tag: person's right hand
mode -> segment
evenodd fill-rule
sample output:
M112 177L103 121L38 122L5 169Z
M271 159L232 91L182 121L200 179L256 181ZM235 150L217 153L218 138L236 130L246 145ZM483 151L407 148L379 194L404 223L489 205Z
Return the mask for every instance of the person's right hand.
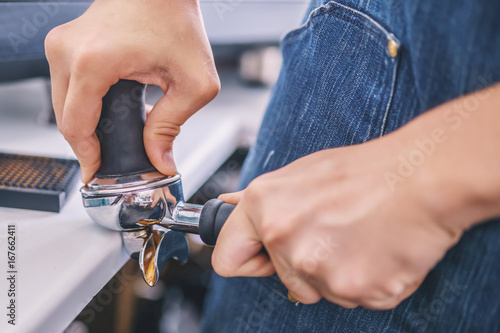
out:
M45 43L46 55L49 62L52 82L52 98L59 130L70 144L82 167L82 181L88 182L100 166L100 146L95 131L99 121L102 99L112 85L120 79L127 79L160 86L165 95L156 104L147 118L144 133L144 142L147 154L155 167L164 174L171 175L177 173L172 156L172 143L180 131L180 126L192 115L215 97L220 89L220 84L207 38L197 0L96 0L82 16L70 22L55 28L48 34Z

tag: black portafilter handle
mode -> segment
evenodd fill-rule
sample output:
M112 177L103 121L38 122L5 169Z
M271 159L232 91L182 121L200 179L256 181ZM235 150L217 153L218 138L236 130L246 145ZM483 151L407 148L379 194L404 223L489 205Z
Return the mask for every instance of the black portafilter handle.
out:
M217 199L211 199L203 206L200 217L199 222L199 234L203 242L208 245L214 246L221 229L229 216L236 206L231 204L226 203L221 200Z
M95 176L98 178L112 178L151 172L156 170L150 161L146 153L143 140L143 133L145 121L145 85L136 81L124 80L120 80L110 88L108 92L103 99L100 119L96 129L96 133L100 141L101 149L101 165Z

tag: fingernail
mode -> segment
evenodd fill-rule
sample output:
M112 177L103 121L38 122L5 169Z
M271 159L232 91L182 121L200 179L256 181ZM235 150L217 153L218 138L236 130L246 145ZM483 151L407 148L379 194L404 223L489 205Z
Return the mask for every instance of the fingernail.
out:
M174 174L178 171L177 170L173 157L173 155L172 151L168 151L164 153L163 157L163 161L165 165L169 172L169 173Z

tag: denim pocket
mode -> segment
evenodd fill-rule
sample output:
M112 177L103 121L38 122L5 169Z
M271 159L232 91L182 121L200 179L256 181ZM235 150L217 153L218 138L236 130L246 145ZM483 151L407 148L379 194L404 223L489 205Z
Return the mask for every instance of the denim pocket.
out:
M257 155L273 152L272 161L266 161L265 166L259 173L278 168L298 158L322 149L357 144L382 135L390 107L396 79L398 64L399 43L397 38L380 24L365 14L337 2L332 1L312 11L304 25L286 34L282 39L283 67L263 122L253 157L268 158Z

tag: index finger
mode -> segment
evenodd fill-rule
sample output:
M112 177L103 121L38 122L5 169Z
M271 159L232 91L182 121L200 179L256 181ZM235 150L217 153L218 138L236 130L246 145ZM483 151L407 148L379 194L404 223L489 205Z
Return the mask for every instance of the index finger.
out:
M63 112L59 126L60 131L71 146L79 161L82 171L82 182L89 182L100 166L100 144L95 131L98 124L102 105L102 99L111 85L103 84L96 84L97 78L90 83L90 78L84 77L72 76L69 83Z
M263 247L252 223L247 216L241 206L236 206L221 230L212 256L212 262L214 269L219 275L227 277L237 276L258 277L269 276L275 272L273 265L267 254L261 251Z

